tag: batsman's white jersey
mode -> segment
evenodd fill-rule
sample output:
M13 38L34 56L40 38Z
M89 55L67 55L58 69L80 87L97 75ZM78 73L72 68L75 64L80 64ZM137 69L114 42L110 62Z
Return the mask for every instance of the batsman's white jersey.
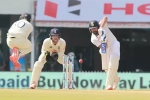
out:
M65 51L66 43L64 39L60 38L57 44L55 46L53 43L51 39L49 38L48 38L44 40L41 51L41 55L39 57L38 61L35 62L32 74L31 83L32 85L32 83L36 84L37 87L38 83L38 82L42 68L43 68L45 63L46 63L46 59L45 52L48 51L49 51L51 55L53 52L57 52L58 54L58 59L57 61L61 64L63 64L63 56Z
M29 35L32 31L33 30L33 26L30 24L32 23L30 23L24 19L22 20L20 20L13 23L13 24L8 31L7 36L7 45L12 49L15 47L17 47L21 53L19 54L23 55L28 53L31 52L32 48L32 46L31 42L27 39Z
M107 44L109 48L112 44L113 45L114 42L117 42L117 39L116 38L110 30L107 25L107 22L103 28L104 32L105 31L106 36L108 40L107 43ZM98 38L99 37L100 39L101 33L101 29L102 31L101 27L98 31L99 31L99 36L96 37L92 32L91 41L95 46L97 46L98 47L101 43Z
M112 88L116 88L117 87L113 85L118 82L118 77L117 72L119 64L120 54L120 45L119 40L118 42L116 38L113 34L109 29L106 23L104 27L103 28L103 29L101 28L98 30L99 34L98 36L97 36L92 33L91 40L91 41L95 46L99 47L101 45L101 41L100 41L103 36L104 35L106 36L106 40L105 40L107 44L106 53L102 53L101 50L101 48L99 51L101 55L102 63L102 69L106 71L107 75L106 84L106 88L110 85L114 87ZM101 31L104 30L104 34L101 33L103 32Z

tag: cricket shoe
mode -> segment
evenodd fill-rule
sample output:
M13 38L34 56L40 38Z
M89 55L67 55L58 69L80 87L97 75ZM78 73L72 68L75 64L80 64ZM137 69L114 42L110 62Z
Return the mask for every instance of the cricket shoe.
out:
M120 77L118 77L115 81L113 85L113 90L115 90L118 86L118 82L120 81Z
M33 82L30 86L30 89L35 89L36 87L36 86Z
M105 89L108 90L113 90L113 87L111 85L107 85L109 86Z
M13 65L18 68L22 67L21 66L21 65L18 61L19 56L19 52L18 48L14 47L13 50L13 54L9 57L10 59L11 62L12 60Z

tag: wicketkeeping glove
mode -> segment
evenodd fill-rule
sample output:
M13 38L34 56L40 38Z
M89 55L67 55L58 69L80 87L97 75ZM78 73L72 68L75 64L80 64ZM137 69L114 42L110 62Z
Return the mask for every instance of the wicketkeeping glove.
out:
M45 57L46 61L50 63L54 63L56 61L51 55L50 57L50 52L46 51L45 53Z
M51 56L54 60L58 60L58 53L57 52L53 52L51 55Z

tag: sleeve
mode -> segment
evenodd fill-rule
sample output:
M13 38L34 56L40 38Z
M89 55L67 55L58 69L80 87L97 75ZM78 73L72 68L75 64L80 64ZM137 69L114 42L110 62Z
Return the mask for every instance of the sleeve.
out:
M101 20L99 23L100 26L101 22Z
M41 52L44 52L49 51L48 49L48 45L47 41L48 43L47 39L45 39L42 46Z
M29 34L31 34L33 30L33 28L32 24L28 23L30 24L26 24L28 25L28 30L26 30L26 34L25 37L28 38Z
M28 31L28 33L31 33L33 31L33 27L32 24L29 24L29 28L30 27Z
M101 44L101 42L96 39L91 39L91 41L95 46L99 47Z
M104 30L101 26L98 30L99 31Z
M59 57L58 55L58 62L61 64L63 64L63 56L65 52L66 44L66 42L64 40L61 44L60 51L58 53Z
M103 28L100 26L100 28L100 29L106 28L107 24L108 23L106 23ZM101 24L101 20L99 23L99 25Z

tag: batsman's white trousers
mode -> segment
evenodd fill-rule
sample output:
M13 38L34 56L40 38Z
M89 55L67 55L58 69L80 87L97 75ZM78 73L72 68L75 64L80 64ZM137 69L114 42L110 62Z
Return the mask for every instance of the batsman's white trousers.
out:
M106 54L101 53L101 50L98 51L100 52L101 55L101 59L102 59L102 70L107 70L109 66L109 62L111 62L110 60L111 60L112 58L118 59L118 62L115 63L119 63L119 60L120 60L120 43L118 41L115 41L114 43L112 43L112 45L110 47L108 47L106 52L107 52ZM114 67L118 67L118 66L114 66ZM112 66L113 67L113 66Z

